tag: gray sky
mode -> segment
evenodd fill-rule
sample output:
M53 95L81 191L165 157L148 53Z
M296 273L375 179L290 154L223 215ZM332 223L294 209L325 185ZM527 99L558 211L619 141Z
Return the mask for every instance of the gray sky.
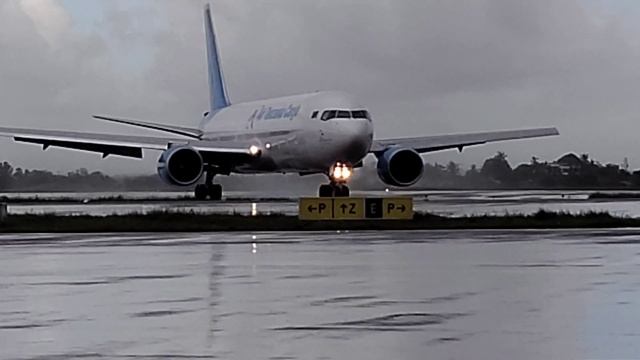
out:
M373 112L377 137L411 136L556 125L563 136L551 139L520 141L470 148L460 155L455 150L425 156L427 161L452 160L466 164L477 163L499 150L507 152L512 163L527 161L534 155L549 160L567 152L588 153L600 161L619 163L628 156L633 167L640 167L637 140L640 129L640 3L634 0L580 0L523 1L501 0L452 1L436 0L356 0L347 2L335 0L217 0L212 2L224 69L231 98L235 102L318 90L337 89L355 93ZM0 126L27 127L157 135L152 132L98 122L89 118L94 112L194 127L207 106L202 0L6 0L0 3ZM147 152L145 161L112 158L102 161L99 155L53 149L43 153L38 147L0 139L0 161L9 161L19 166L64 171L81 167L115 173L153 173L159 153Z

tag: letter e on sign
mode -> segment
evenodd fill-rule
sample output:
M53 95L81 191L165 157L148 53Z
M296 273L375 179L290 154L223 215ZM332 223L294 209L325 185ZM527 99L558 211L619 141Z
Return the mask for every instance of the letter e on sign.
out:
M365 201L365 215L367 219L381 219L383 216L383 202L381 198L366 198Z

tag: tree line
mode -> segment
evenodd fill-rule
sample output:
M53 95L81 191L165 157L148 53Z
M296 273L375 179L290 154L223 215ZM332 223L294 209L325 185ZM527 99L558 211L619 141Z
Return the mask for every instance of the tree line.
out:
M624 166L613 164L602 164L592 159L587 155L567 154L556 160L549 162L533 157L530 162L512 167L505 153L499 152L494 156L485 160L482 166L473 165L465 171L459 163L451 162L446 164L426 163L423 178L412 188L423 189L640 189L640 171L630 171ZM165 184L156 174L114 177L100 172L81 169L65 174L56 174L46 170L29 170L13 167L9 162L2 162L0 166L0 191L165 191L186 189ZM320 176L312 177L300 177L296 175L286 175L284 181L281 175L260 175L256 176L243 176L221 177L221 182L228 190L259 190L282 189L282 183L286 182L289 189L293 186L296 191L313 191L319 182L327 181ZM381 190L387 186L378 179L375 166L367 166L357 171L351 183L353 189Z
M590 158L588 154L577 155L571 153L565 155L554 161L541 161L536 157L532 157L531 162L512 167L505 153L499 152L494 156L485 160L481 167L473 165L464 172L459 164L452 162L446 164L426 163L423 178L414 187L425 189L640 189L640 171L629 171L626 167L615 164L603 164ZM372 176L367 176L363 187L370 188L376 188L375 181L371 181Z
M31 170L19 168L14 168L9 162L4 162L0 164L0 191L75 191L80 192L101 191L136 190L165 190L167 189L156 176L139 176L113 177L98 171L91 172L84 168L79 169L65 174L56 174L46 170Z

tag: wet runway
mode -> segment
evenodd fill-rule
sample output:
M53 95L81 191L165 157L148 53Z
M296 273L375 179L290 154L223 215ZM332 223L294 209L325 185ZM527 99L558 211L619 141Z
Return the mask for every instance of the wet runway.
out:
M47 199L48 202L28 202L9 205L9 213L14 214L36 214L51 213L61 215L103 215L141 213L147 213L155 211L173 211L205 213L240 214L248 215L281 213L279 214L297 215L298 207L297 203L299 196L314 196L307 194L277 194L253 192L230 192L226 194L226 199L221 202L194 201L186 198L191 197L191 192L143 193L79 193L23 194L0 194L17 198L21 197ZM640 217L640 201L633 199L592 200L587 197L595 191L405 191L401 192L354 192L354 196L413 196L415 211L426 212L447 216L526 214L534 213L541 209L577 213L592 211L606 211L618 216ZM106 203L98 200L102 198L112 198L122 196L125 200ZM75 203L55 203L50 199L77 199Z
M640 230L584 230L580 231L472 231L208 234L66 235L0 235L0 359L154 359L158 358L281 359L507 359L636 358L640 351Z

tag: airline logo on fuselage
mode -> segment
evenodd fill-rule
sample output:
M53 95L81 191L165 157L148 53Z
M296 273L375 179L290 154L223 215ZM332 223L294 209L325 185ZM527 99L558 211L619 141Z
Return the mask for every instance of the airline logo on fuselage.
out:
M289 105L288 107L276 108L271 107L263 106L259 109L255 109L253 113L248 120L250 121L259 120L265 120L286 119L293 120L298 114L301 108L301 105Z

